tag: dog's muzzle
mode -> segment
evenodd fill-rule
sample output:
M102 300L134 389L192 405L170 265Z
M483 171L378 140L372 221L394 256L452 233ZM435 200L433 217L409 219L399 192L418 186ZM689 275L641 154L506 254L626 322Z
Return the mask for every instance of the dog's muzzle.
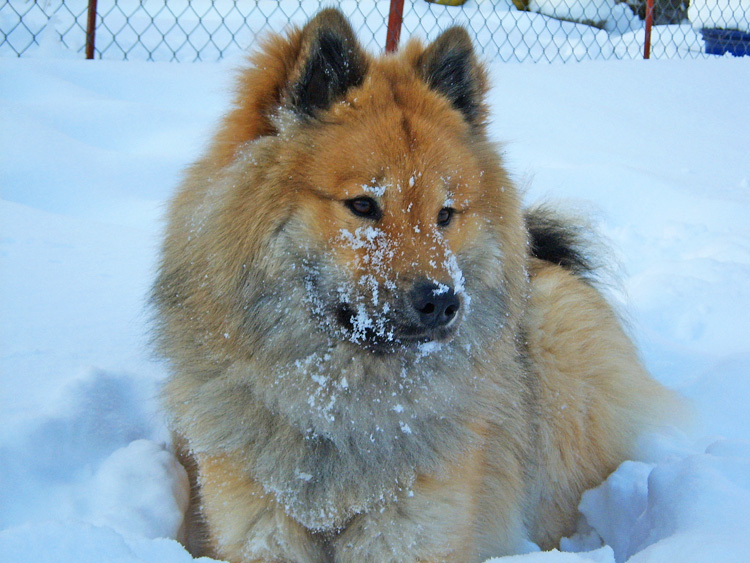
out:
M445 342L451 339L459 326L462 310L462 298L451 286L427 280L419 280L413 284L412 288L398 296L393 294L389 300L388 312L370 312L364 304L368 299L363 300L359 306L348 303L341 303L338 308L337 319L348 339L373 350L385 352L394 351L401 346L417 345L432 342Z

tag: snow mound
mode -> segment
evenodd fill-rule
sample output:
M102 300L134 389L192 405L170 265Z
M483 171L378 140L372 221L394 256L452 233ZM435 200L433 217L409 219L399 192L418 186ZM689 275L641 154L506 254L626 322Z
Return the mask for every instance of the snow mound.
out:
M587 522L613 551L616 563L672 560L684 562L712 561L716 563L738 561L747 556L741 540L750 523L750 442L722 440L711 443L705 450L682 457L672 455L657 463L625 462L602 485L584 494L579 507Z
M150 539L134 536L125 537L109 528L96 526L89 524L70 521L68 522L45 522L22 526L8 530L0 531L0 552L3 561L15 563L159 563L185 563L195 561L207 563L215 560L207 558L193 559L177 541L169 539Z
M612 0L529 0L529 11L537 12L550 17L567 21L585 23L601 27L607 31L621 34L641 27L640 20L626 4Z

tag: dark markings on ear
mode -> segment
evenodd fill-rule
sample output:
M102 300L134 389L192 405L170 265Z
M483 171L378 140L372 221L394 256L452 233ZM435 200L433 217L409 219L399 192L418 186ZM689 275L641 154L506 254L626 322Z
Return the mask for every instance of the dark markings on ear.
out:
M581 227L568 222L548 209L541 206L525 211L525 219L530 241L530 254L539 259L556 264L570 271L579 277L590 281L594 277L595 269L590 252L586 247L586 238Z
M335 101L343 97L348 90L361 84L367 69L366 58L356 39L349 23L339 11L332 9L322 11L306 25L303 31L303 45L297 78L290 87L290 104L293 110L302 115L314 116L317 111L328 109Z
M477 61L469 35L463 27L452 27L441 34L425 51L420 58L419 63L422 76L430 87L447 98L456 109L461 112L469 123L475 126L483 125L486 118L486 110L483 100L486 89L486 77L482 65Z

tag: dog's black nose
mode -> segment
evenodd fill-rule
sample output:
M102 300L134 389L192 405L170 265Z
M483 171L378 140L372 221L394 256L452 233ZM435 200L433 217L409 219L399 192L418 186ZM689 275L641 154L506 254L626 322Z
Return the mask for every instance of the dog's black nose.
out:
M456 317L461 305L460 300L452 288L446 285L429 282L420 282L415 285L411 292L412 305L418 314L421 324L428 328L436 328L446 326Z

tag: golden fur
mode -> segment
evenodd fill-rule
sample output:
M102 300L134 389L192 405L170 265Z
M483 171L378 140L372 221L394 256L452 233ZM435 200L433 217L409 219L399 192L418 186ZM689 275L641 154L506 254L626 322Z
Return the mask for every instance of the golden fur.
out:
M191 167L171 206L159 274L153 290L160 351L170 360L172 372L164 391L165 407L192 470L202 524L187 528L189 546L237 562L263 561L336 562L474 561L520 551L528 540L549 549L574 529L580 493L599 482L632 452L637 434L657 424L676 401L645 372L611 308L587 281L531 248L519 196L485 132L485 74L463 29L450 29L427 48L411 41L400 54L373 59L360 49L347 22L336 10L324 10L303 29L269 39L239 80L236 105L225 118L205 156Z

